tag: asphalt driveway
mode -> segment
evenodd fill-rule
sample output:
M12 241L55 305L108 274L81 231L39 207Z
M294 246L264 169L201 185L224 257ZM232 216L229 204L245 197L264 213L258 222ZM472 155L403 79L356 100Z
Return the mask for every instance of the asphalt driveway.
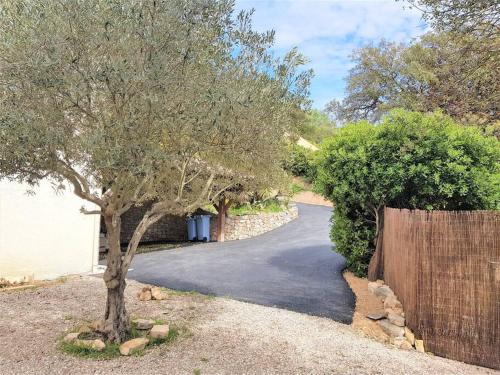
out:
M173 250L160 251L136 255L127 277L142 282L184 291L195 291L268 306L272 306L329 318L345 323L351 322L354 309L355 297L342 276L345 260L342 256L333 251L329 236L329 221L332 208L298 203L299 218L277 229L247 240L206 243Z

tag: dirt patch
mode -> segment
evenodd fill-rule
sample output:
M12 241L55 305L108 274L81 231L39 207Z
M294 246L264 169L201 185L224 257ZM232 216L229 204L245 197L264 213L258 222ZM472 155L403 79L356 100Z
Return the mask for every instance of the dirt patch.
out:
M332 202L329 201L324 198L318 194L315 193L311 191L303 191L294 195L291 200L295 202L302 203L320 205L331 207L333 206Z
M222 298L211 298L194 293L171 292L168 300L141 302L137 300L136 294L145 285L129 280L126 292L128 310L132 316L157 318L189 328L190 334L171 343L158 346L146 351L143 356L121 357L109 360L97 360L72 357L57 350L57 339L78 323L99 318L104 310L105 290L102 279L91 277L79 277L62 283L36 289L0 294L0 359L2 375L39 374L151 374L156 373L191 374L371 374L494 374L494 371L420 353L401 351L361 336L352 327L324 318L310 316L285 310L255 305Z
M297 193L290 199L294 202L310 204L321 205L331 207L333 206L332 202L326 199L322 196L312 191L313 189L313 185L302 178L298 177L294 177L292 180L294 184L298 185L304 190Z
M368 279L356 277L352 272L345 272L344 277L353 291L356 297L356 301L355 312L353 318L352 327L360 332L365 336L384 343L389 343L389 337L376 322L366 317L367 314L371 314L384 313L383 303L368 290Z

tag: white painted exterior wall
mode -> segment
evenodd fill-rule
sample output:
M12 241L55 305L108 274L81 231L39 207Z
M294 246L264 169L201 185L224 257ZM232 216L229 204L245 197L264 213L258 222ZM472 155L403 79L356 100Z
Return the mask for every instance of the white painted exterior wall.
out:
M86 273L91 272L98 262L100 216L96 215L85 215L80 212L80 208L84 206L88 209L95 209L93 205L77 197L68 189L63 192L56 193L48 182L43 182L34 189L35 195L27 195L28 186L3 180L0 183L0 277L12 281L16 281L33 278L39 280L53 279L64 275Z

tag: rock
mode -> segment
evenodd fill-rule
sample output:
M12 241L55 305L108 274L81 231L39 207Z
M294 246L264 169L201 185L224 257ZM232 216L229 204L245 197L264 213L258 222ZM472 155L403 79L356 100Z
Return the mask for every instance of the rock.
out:
M167 337L169 333L169 325L167 324L163 324L165 325L154 325L151 330L149 334L152 338L157 338L162 339Z
M137 319L132 322L136 324L136 328L140 330L147 330L152 328L155 322L153 320L143 319Z
M423 340L415 340L415 347L418 352L420 352L424 353L425 351Z
M374 294L376 289L379 287L381 287L379 286L381 285L376 282L368 282L368 290L372 293Z
M392 308L388 308L384 309L387 315L391 313L399 315L403 317L404 317L404 313L402 308L396 307Z
M406 338L409 342L411 345L415 345L415 337L412 331L407 327L405 327L404 330L404 334Z
M120 345L119 350L122 355L126 356L131 354L136 351L143 350L149 342L149 339L145 338L137 338L130 340Z
M104 321L100 320L94 320L90 325L91 329L96 332L103 332L104 328Z
M391 313L389 313L387 317L390 322L391 323L395 325L400 327L404 327L405 325L405 318L397 314Z
M367 314L366 317L372 320L380 320L386 317L387 314L384 312L380 313L375 313Z
M404 329L391 323L390 323L388 319L382 319L377 322L381 327L385 333L392 337L403 337L404 333Z
M99 339L91 340L82 340L78 339L80 340L75 340L74 342L76 345L85 347L100 351L104 350L106 346L104 342L103 341Z
M70 343L75 341L79 338L77 337L81 334L78 332L74 332L66 335L63 339L64 342L68 342Z
M152 299L152 295L150 290L142 290L138 295L139 300L142 301L148 301Z
M85 324L78 328L78 333L89 333L93 332L92 328L89 325Z
M158 300L163 300L167 299L168 296L166 292L162 290L158 287L153 287L151 290L151 295L153 299Z
M391 295L389 295L384 301L384 309L394 309L392 310L398 309L402 309L402 305L395 295L393 294Z
M412 349L412 346L405 338L401 337L397 337L392 340L393 345L400 349L407 350L408 350Z
M391 296L394 296L394 294L390 288L386 285L379 285L378 287L374 289L374 295L381 298L385 300L386 299Z

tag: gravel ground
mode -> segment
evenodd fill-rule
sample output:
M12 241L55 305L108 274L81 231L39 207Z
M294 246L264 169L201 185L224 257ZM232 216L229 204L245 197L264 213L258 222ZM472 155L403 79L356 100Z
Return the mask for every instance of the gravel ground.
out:
M0 293L0 371L3 375L16 374L137 374L167 373L172 374L428 374L499 374L494 371L419 353L401 351L360 336L352 327L323 318L220 298L209 298L199 295L172 294L166 301L139 302L135 296L143 285L130 280L127 290L128 311L134 316L161 318L175 324L188 327L191 333L170 344L150 349L143 356L101 361L74 358L57 351L55 341L67 330L84 321L98 318L103 310L105 293L102 280L91 277L76 277L64 283L31 290Z

